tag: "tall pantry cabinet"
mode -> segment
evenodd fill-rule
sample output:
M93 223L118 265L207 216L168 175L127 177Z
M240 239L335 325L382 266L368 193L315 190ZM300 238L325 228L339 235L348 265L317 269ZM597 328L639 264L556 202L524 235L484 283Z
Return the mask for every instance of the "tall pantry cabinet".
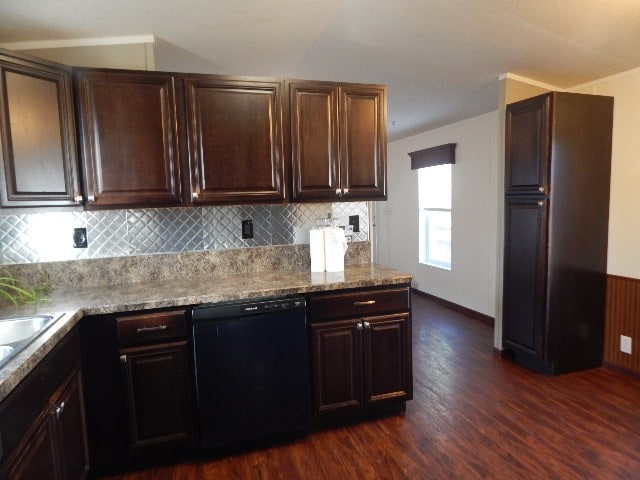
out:
M611 146L613 114L613 97L552 92L508 105L506 115L505 226L503 312L503 345L506 354L521 364L547 374L556 374L601 366L602 362L605 306Z

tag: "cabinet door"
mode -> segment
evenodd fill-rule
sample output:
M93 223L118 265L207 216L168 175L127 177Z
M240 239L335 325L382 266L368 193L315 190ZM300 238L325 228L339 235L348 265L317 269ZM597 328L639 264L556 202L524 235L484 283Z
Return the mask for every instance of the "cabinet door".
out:
M81 376L80 371L76 371L69 378L57 397L54 399L52 409L58 434L57 443L57 456L60 460L62 478L72 480L79 480L87 477L89 470L89 461L83 398Z
M1 478L8 480L42 480L51 479L51 480L63 478L60 474L59 465L55 453L55 431L53 423L53 417L47 411L26 438L24 445L4 471Z
M191 185L191 202L204 204L223 203L281 201L285 198L282 117L282 84L278 81L254 81L205 76L184 78Z
M335 84L319 82L291 82L289 88L293 181L293 198L297 200L316 199L327 199L334 201L338 199L336 191L340 190L339 177L339 143L338 88Z
M124 377L128 403L130 442L134 449L156 444L169 443L185 440L189 437L191 429L191 419L187 341L125 350L121 351L121 360L124 366Z
M313 413L318 414L327 414L335 412L360 408L362 404L362 343L361 324L359 320L347 320L313 324L311 326L311 336L313 403Z
M504 295L503 300L503 337L505 345L519 349L535 356L544 362L545 328L546 281L547 219L548 201L537 198L507 198L505 209Z
M142 72L93 71L89 70L77 72L77 81L84 162L84 176L88 207L117 206L143 206L176 205L181 202L178 121L176 113L175 78L169 74Z
M77 154L70 70L50 64L42 64L0 53L0 136L2 147L0 151L0 202L3 207L73 205L80 192L77 173Z
M378 200L386 198L386 99L384 87L354 85L340 86L340 103L341 113L340 136L340 180L343 198L347 200L364 199L374 199Z
M505 193L548 193L550 146L549 116L551 107L551 95L543 95L511 104L507 106L506 119L506 138L505 159L506 163L505 176Z
M412 398L412 387L410 321L409 313L379 317L371 317L363 319L363 383L364 405L372 404L387 401L407 400Z

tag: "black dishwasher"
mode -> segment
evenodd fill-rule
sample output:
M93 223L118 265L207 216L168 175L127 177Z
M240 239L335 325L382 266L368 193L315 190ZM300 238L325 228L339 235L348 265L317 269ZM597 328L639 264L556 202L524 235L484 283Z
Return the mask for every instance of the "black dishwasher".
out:
M195 368L202 449L206 452L222 447L231 447L271 438L306 434L308 429L310 414L310 395L309 362L307 342L306 307L304 296L204 305L192 308Z

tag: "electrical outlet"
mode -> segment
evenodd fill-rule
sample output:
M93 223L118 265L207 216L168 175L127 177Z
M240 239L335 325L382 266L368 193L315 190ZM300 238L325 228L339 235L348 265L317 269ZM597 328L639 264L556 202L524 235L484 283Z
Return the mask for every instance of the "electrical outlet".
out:
M349 216L349 225L353 226L353 232L355 233L360 232L359 223L359 215L351 215L353 216Z
M249 239L253 238L253 226L252 221L253 220L249 219L247 220L243 220L242 223L242 238L245 239Z
M620 335L620 351L624 353L631 354L632 354L632 338L628 336L622 335Z
M73 237L73 244L74 248L88 248L87 230L83 227L84 228L74 228Z

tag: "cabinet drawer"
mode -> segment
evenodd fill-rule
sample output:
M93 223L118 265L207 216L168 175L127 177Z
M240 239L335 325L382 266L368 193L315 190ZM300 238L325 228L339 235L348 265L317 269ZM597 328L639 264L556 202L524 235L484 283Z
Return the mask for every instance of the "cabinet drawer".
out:
M370 290L330 294L317 294L309 297L309 309L311 322L346 317L361 317L391 313L408 311L410 307L409 287Z
M120 348L151 343L177 338L182 338L186 337L186 318L184 309L173 311L157 312L146 314L131 316L116 317L119 342Z

